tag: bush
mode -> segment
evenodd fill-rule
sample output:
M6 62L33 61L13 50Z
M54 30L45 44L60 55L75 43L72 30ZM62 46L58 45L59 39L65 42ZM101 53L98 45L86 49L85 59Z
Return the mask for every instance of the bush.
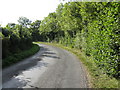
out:
M13 54L10 56L9 56L6 58L2 60L2 67L4 68L16 63L34 54L39 51L40 47L38 45L34 44L31 46L33 47L27 50L25 50L19 53Z
M10 46L10 41L8 37L6 37L2 39L2 58L4 58L10 55L10 50L9 52Z

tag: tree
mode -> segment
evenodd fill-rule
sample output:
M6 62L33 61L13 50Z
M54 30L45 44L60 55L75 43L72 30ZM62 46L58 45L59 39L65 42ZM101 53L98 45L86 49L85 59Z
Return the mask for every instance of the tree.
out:
M8 37L10 33L8 29L4 28L0 28L2 29L2 34L6 37Z
M11 29L15 27L16 24L14 23L8 23L6 26L6 27L11 28Z
M36 21L30 24L30 28L34 29L38 29L40 26L41 20L36 20Z
M57 17L55 12L53 13L49 13L48 17L47 17L42 21L39 29L40 29L40 33L45 35L45 39L46 37L48 41L50 40L54 40L57 34L56 34L58 30L57 21L56 17Z
M36 21L30 24L31 34L33 41L36 41L40 40L41 36L40 38L40 33L39 29L41 22L41 20L36 20Z
M28 18L24 17L19 17L19 21L18 19L19 24L25 27L26 27L31 24L31 22Z

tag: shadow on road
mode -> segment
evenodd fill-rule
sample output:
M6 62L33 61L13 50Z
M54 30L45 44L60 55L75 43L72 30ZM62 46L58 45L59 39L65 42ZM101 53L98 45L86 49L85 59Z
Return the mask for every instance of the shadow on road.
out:
M2 82L6 82L7 81L11 78L18 75L20 73L30 68L35 66L36 64L37 66L38 61L42 60L40 58L38 59L32 59L27 62L23 64L23 63L17 67L16 66L14 67L15 66L11 67L13 66L9 67L14 70L12 72L6 71L5 70L5 74L3 70L2 78ZM7 77L4 78L4 76L6 76L7 74Z
M58 57L56 53L53 52L47 48L41 46L41 50L43 50L44 51L41 56L43 57L47 57L51 58L60 59L60 57Z
M52 58L60 59L60 57L48 55L43 55L41 56Z
M3 83L7 81L11 78L15 76L16 76L22 72L26 70L31 69L35 67L40 67L38 68L44 67L48 67L46 66L50 63L46 63L42 61L43 56L44 57L48 57L51 58L60 59L60 57L58 57L57 58L56 53L53 52L48 48L41 46L39 47L41 47L39 51L39 52L32 56L20 62L19 62L16 64L7 68L4 70L3 69L2 77L2 81ZM12 72L9 72L10 69Z

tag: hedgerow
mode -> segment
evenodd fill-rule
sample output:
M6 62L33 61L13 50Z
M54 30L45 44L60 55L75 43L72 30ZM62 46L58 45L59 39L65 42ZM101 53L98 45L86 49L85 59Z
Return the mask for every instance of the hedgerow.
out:
M56 10L56 12L50 13L41 23L41 25L39 29L41 33L42 34L47 35L51 34L51 36L47 36L45 41L56 41L54 42L60 43L66 46L71 46L69 47L80 49L85 52L87 56L92 56L94 61L98 67L99 68L109 75L118 78L120 72L117 70L119 70L118 65L120 64L118 59L119 53L120 39L119 41L120 36L119 25L119 16L120 18L119 9L120 5L119 2L69 2L64 4L60 4ZM62 34L58 32L63 32ZM54 24L54 28L53 30L53 26ZM53 33L51 33L51 29L52 31Z
M31 46L33 47L27 50L22 51L18 53L13 54L2 60L2 67L4 68L14 64L21 61L22 60L30 56L35 54L35 53L39 51L40 47L38 45L34 44Z

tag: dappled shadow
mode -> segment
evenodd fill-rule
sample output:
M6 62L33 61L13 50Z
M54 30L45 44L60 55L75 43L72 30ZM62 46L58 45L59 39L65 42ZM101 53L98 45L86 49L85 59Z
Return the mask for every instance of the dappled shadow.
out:
M60 57L48 55L43 55L41 56L52 58L60 59Z
M3 88L9 88L13 87L14 88L19 88L17 87L21 88L27 85L27 84L30 85L27 83L32 82L34 75L36 76L36 74L40 75L38 74L40 74L40 70L45 67L47 67L49 63L48 63L44 61L39 61L37 65L35 67L31 67L30 69L22 71L19 75L14 75L14 76L11 80L4 84L3 83ZM35 73L36 71L37 73Z
M55 54L57 53L50 52L46 52L48 51L44 52L44 54Z
M23 61L16 64L6 69L5 72L2 73L2 81L3 83L10 80L11 78L20 74L20 73L30 69L37 68L38 67L39 68L43 67L47 67L49 63L43 62L42 59L43 57L47 57L51 58L60 59L60 57L56 56L57 54L52 51L48 48L43 46L39 46L41 47L39 52L35 55L24 60Z
M41 45L41 50L45 51L42 53L41 57L47 57L51 58L60 59L60 57L58 57L56 53L52 51L48 48L42 47Z
M41 68L41 67L47 67L49 63L43 61L39 61L38 64L34 67L33 68ZM32 69L32 68L31 69Z
M41 46L40 47L40 51L49 52L50 50L51 49Z
M4 75L2 72L2 82L6 82L7 81L14 76L16 76L23 71L24 71L30 68L35 66L36 64L37 66L38 61L42 60L40 58L38 59L33 59L26 63L22 64L17 68L13 68L13 72L9 72L9 71L4 73ZM5 79L4 77L5 74ZM6 76L7 74L7 78ZM8 67L8 69L9 69L9 68Z

